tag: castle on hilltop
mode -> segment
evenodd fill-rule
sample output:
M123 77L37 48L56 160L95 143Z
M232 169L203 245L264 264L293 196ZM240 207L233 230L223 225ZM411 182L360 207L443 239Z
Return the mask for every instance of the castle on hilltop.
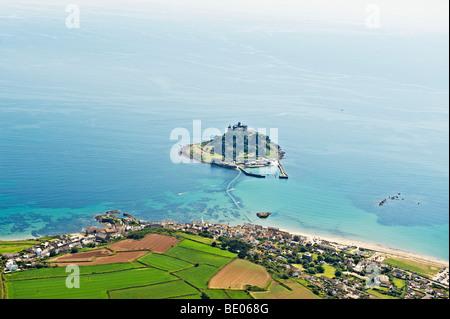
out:
M230 124L228 127L228 132L235 131L241 131L246 132L248 127L246 127L248 126L240 123L242 122L237 122L239 123L232 126Z

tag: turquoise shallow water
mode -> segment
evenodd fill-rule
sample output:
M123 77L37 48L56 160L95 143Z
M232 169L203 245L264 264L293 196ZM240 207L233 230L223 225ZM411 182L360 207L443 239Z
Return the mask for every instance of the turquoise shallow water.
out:
M264 27L252 28L252 22L237 20L233 22L154 14L151 19L131 10L123 15L111 10L98 11L83 7L82 28L66 29L58 6L40 12L9 3L0 21L0 231L0 239L18 238L78 231L94 223L93 216L109 209L120 209L143 219L158 221L168 218L178 221L205 220L238 224L253 219L257 211L270 211L274 214L259 224L376 243L448 260L449 247L448 181L448 38L443 36L407 36L387 33L265 32ZM275 178L258 179L240 175L233 184L231 193L238 203L239 209L225 191L237 172L200 164L174 164L170 159L170 150L177 142L169 139L172 128L183 127L193 133L192 120L201 120L203 129L214 127L223 130L229 125L240 121L254 128L278 128L279 143L286 154L283 164L289 176L288 181ZM400 193L404 201L390 201L382 207L376 206L379 200Z

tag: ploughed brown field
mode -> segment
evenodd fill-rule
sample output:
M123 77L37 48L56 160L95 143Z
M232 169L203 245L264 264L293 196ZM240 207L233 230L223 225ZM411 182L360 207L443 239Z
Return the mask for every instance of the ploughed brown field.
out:
M263 266L252 263L246 260L236 259L223 268L213 277L211 279L209 283L209 288L214 289L245 289L247 285L257 286L263 288L267 286L271 279L270 275Z
M131 262L143 256L149 252L147 251L129 251L125 252L118 252L113 255L106 256L102 257L97 257L95 260L86 262L79 261L71 262L71 264L76 264L80 266L97 265L117 263L122 263ZM63 267L67 266L69 261L63 263L63 262L53 263L49 266L63 266Z
M155 253L163 253L179 242L179 240L174 237L165 235L155 234L150 234L140 240L126 239L112 244L108 247L116 252L122 251L145 250L150 250Z
M101 257L111 255L112 253L110 250L106 249L99 249L97 250L88 251L84 252L72 253L53 258L48 261L51 262L87 262L91 261L96 257Z

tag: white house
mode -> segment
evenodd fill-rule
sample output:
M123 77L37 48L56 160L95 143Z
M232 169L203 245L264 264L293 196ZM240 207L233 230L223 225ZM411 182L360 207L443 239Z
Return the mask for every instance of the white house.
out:
M14 271L18 270L18 266L14 260L8 260L5 265L5 270L8 271Z
M360 272L363 270L364 266L360 261L354 268L353 266L353 270L359 273Z
M35 253L37 257L40 257L42 254L42 250L39 246L38 248L34 250Z

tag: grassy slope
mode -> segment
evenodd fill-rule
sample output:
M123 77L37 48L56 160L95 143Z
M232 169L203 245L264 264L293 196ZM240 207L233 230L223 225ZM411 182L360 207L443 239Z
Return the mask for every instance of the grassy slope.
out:
M15 272L5 275L6 280L11 281L15 280L34 279L44 278L59 277L66 277L70 274L66 272L66 267L49 267L51 268L32 269L25 271ZM81 266L79 267L80 271L80 275L85 275L90 274L112 272L129 269L136 268L142 268L145 266L136 262L128 263L107 264L103 265Z
M188 284L182 280L175 281L158 284L142 287L132 288L120 290L111 291L109 294L112 299L161 299L180 296L195 295L199 293L197 289Z
M165 255L149 253L138 260L146 265L169 271L176 271L191 267L193 267L193 264L187 262L182 260L173 258Z
M441 270L442 268L431 265L405 259L401 258L389 258L382 262L391 265L398 268L405 269L423 276L430 278L435 274Z
M215 239L199 236L181 232L177 234L181 237L188 239L205 244L206 245L210 245L217 240L213 240Z
M267 292L252 292L251 295L256 299L321 299L311 291L302 285L292 280L288 280L283 283L285 284L293 290L289 290L274 281Z
M22 241L0 241L0 254L7 253L16 253L28 248L29 248L40 243L40 241L34 240L26 240Z
M195 264L206 264L211 265L217 267L222 267L233 259L203 252L185 248L177 246L175 246L170 249L164 253L165 255L181 259L188 262Z
M216 274L219 270L219 268L208 265L199 265L199 266L180 271L175 273L176 275L192 285L200 289L206 289L208 284L209 279Z
M185 240L181 242L176 246L200 251L209 253L226 257L233 258L237 257L237 254L231 252L227 250L223 250L219 248L213 247L189 240Z
M108 298L107 291L111 290L136 286L148 285L177 279L176 277L166 272L152 268L145 268L141 269L134 269L117 272L99 274L85 275L80 276L80 288L67 288L66 283L66 277L48 278L27 280L13 281L7 282L8 296L12 299L96 299Z

